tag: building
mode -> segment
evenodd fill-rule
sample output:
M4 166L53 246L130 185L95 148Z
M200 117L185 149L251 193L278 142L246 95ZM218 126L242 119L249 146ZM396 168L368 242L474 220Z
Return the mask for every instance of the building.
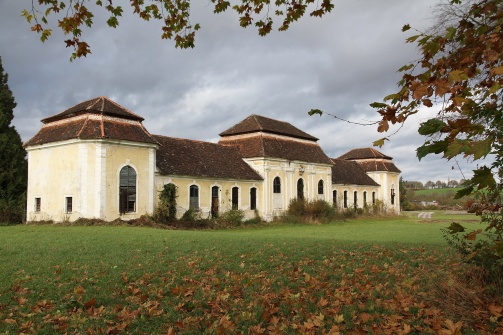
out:
M43 125L37 134L25 143L28 157L27 221L47 220L72 221L80 217L113 220L119 217L126 220L153 213L158 201L158 194L165 184L173 183L178 189L177 207L180 215L190 208L198 211L203 218L235 208L243 210L248 218L257 213L265 219L271 219L285 210L292 198L321 199L343 208L360 208L380 201L390 210L399 211L398 181L400 171L389 157L372 148L354 149L336 159L330 159L317 143L318 139L287 123L257 115L252 115L221 133L219 143L212 143L150 134L142 124L143 118L105 97L99 97L78 104L60 113L42 120Z

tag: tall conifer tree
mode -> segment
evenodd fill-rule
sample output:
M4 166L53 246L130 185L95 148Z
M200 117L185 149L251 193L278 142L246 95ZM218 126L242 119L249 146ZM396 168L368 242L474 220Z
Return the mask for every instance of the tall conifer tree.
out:
M25 210L25 198L27 182L27 169L26 152L23 147L21 138L15 127L10 124L14 117L13 110L17 106L13 95L7 84L8 76L4 71L1 58L0 56L0 223L15 223L23 221Z

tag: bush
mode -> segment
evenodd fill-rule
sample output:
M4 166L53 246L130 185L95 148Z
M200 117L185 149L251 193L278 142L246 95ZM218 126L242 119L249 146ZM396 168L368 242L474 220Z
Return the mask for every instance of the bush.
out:
M335 208L327 202L323 200L308 200L296 198L291 200L286 213L286 217L282 219L287 222L296 221L301 221L317 223L327 223L331 220L335 218L337 212Z
M249 219L243 222L243 224L248 225L253 225L260 224L262 221L262 219L259 214L258 210L255 210L254 213L254 218Z
M18 224L24 222L26 219L26 206L24 198L20 200L8 200L4 199L0 201L0 224L4 225L11 224Z
M236 209L232 209L219 215L216 221L219 226L229 227L233 227L238 226L242 224L245 216L243 211L241 210Z
M153 215L153 219L157 222L163 224L176 220L177 208L177 204L176 200L177 196L177 188L174 184L170 183L165 185L159 194L159 204L155 211Z
M194 209L190 208L181 216L180 221L191 222L193 222L197 220L198 218L198 212L194 211Z

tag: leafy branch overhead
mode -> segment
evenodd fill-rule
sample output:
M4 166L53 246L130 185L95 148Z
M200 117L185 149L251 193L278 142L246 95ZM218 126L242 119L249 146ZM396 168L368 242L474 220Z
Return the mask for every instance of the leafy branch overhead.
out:
M484 188L496 184L493 174L498 174L503 165L503 9L502 0L480 0L476 1L450 1L450 11L456 13L437 26L433 33L418 33L406 39L408 43L415 43L422 54L421 58L400 68L402 77L398 84L398 91L385 97L383 103L372 103L372 107L377 108L380 118L378 132L386 132L391 124L404 123L410 116L430 108L437 110L435 116L420 125L418 131L427 138L423 145L416 150L419 160L429 154L442 154L444 158L451 159L460 155L465 158L476 160L482 159L492 152L496 155L496 161L490 168L482 167L476 172L476 178L469 182L471 189ZM405 25L402 30L406 31L410 30L410 25Z
M116 1L110 0L39 0L32 2L31 8L22 11L22 16L32 25L31 30L40 34L40 38L44 43L52 34L50 20L57 19L57 24L64 34L71 37L65 41L67 47L74 47L71 59L85 56L92 52L90 46L83 38L82 28L87 27L91 28L94 24L94 12L105 9L110 15L106 23L113 28L117 27L124 10ZM239 26L246 27L253 25L257 28L259 35L264 36L272 32L274 20L280 20L279 31L287 30L291 24L309 12L309 16L320 17L330 12L333 8L332 0L323 0L319 1L311 0L277 0L273 2L269 0L243 0L235 4L225 0L210 0L213 5L213 13L221 13L231 9L239 13ZM134 14L145 21L158 20L162 22L161 33L161 39L175 40L175 46L181 48L193 48L195 44L195 33L201 28L199 24L192 24L190 20L190 0L131 0L130 5Z

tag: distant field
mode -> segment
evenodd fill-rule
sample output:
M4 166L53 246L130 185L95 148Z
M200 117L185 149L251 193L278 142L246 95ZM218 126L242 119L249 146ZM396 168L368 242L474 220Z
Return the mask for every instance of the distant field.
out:
M481 227L471 215L450 216L436 211L431 220L421 220L413 213L395 218L356 220L320 225L298 224L211 231L178 231L131 227L20 226L0 227L0 334L34 333L39 334L69 333L110 334L265 334L269 333L296 334L398 333L433 334L455 327L462 328L464 334L478 333L487 334L502 330L497 322L485 317L490 311L489 305L478 305L473 314L485 328L472 330L475 324L457 323L465 318L442 307L431 290L442 286L461 266L452 250L447 248L440 231L454 219L461 220L473 229Z
M450 193L454 194L459 190L462 188L440 188L438 189L428 189L418 190L414 190L414 194L417 196L428 195L428 196L433 195L445 195Z

